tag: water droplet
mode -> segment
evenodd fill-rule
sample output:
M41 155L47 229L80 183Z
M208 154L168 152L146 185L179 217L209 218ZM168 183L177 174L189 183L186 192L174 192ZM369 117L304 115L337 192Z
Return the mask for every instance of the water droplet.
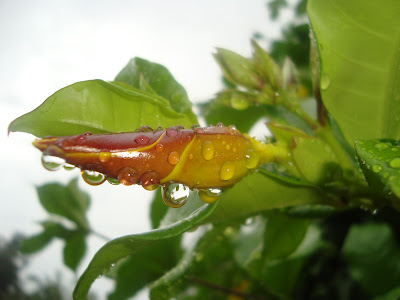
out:
M328 75L326 74L322 74L320 81L320 85L321 89L323 89L324 90L328 88L331 82L331 81Z
M229 131L233 132L237 131L237 129L235 125L229 125L228 127Z
M236 147L233 147L232 150L233 153L236 153L237 151Z
M193 130L194 130L199 127L201 127L197 124L193 124L195 125L192 125L190 129Z
M140 179L140 183L144 189L151 191L156 189L159 186L160 182L160 178L159 174L153 171L149 171L142 175L142 176Z
M149 137L145 136L139 136L134 139L134 140L137 144L144 145L148 143L150 139Z
M225 149L229 151L231 148L231 147L228 143L225 147Z
M100 152L99 155L99 160L104 163L105 162L109 161L111 157L111 153L109 152Z
M64 169L68 171L70 171L76 168L74 167L76 166L67 163L66 162L63 166Z
M145 125L143 125L137 130L140 132L150 132L154 130L149 126Z
M85 132L84 135L86 136L90 136L94 134L90 132L89 132Z
M189 196L190 191L188 187L187 186L182 184L172 183L173 184L168 184L163 186L162 189L162 196L164 203L170 207L177 208L182 206L186 203Z
M103 183L106 179L106 176L102 174L95 171L86 170L82 170L84 171L81 171L82 178L83 178L85 182L91 185L99 185Z
M372 169L374 171L372 172L378 173L382 171L382 166L380 165L374 165Z
M398 157L399 158L392 159L390 162L390 167L395 168L400 168L400 158Z
M180 125L176 125L175 127L177 130L181 130L185 129L184 126Z
M212 142L208 140L204 141L201 147L201 151L202 157L206 160L211 160L214 156L215 150L214 146Z
M180 156L178 152L174 151L172 152L168 155L168 159L167 159L170 164L172 165L176 165L179 161L180 160Z
M375 149L376 148L379 150L384 150L388 148L388 145L384 143L379 143L375 145Z
M216 127L224 127L224 124L221 122L220 122L216 124Z
M54 156L43 154L41 160L42 164L44 168L50 171L54 171L58 170L62 167L65 162L65 160L61 158Z
M118 185L121 183L117 180L119 179L111 178L107 178L107 180L110 184L114 185Z
M225 161L221 166L219 171L219 175L221 180L229 180L233 178L235 171L235 167L234 163L230 161Z
M252 149L251 148L248 152L247 150L245 162L246 166L248 169L252 169L256 167L258 167L257 166L259 162L259 156L258 152Z
M247 109L249 105L248 101L245 101L247 100L240 97L233 97L230 102L231 102L232 109L233 108L237 110L243 110Z
M216 188L211 188L209 189L204 189L198 190L198 195L199 197L203 202L211 204L218 200L221 194L221 190Z
M194 156L191 152L188 157L191 161L192 160Z
M178 135L178 130L174 127L169 127L166 131L166 135L170 137L174 137Z
M385 172L383 175L384 178L388 178L390 174L389 172Z
M194 132L197 134L204 134L205 132L205 131L202 127L198 127L194 129Z
M138 175L135 169L134 169L130 167L125 167L119 171L117 176L120 183L124 185L131 185L137 183L138 179Z
M157 144L156 147L156 151L158 152L162 152L164 147L163 144Z
M391 148L391 151L398 151L399 149L399 147L395 147Z

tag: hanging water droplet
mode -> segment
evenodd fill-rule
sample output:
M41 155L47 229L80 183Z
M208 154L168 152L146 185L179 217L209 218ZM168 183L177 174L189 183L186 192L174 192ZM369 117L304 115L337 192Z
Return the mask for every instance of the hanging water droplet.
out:
M61 158L54 156L43 154L41 160L42 164L44 168L50 171L54 171L58 170L64 165L65 161L63 158Z
M246 166L248 169L252 169L256 167L258 167L257 166L259 162L259 156L258 152L252 149L251 148L248 152L247 150L245 162Z
M225 161L221 166L219 171L219 175L221 180L229 180L233 178L235 171L235 167L234 163L230 161Z
M178 132L176 128L174 127L169 127L168 129L167 127L166 134L169 137L174 137L178 135Z
M138 180L138 175L135 169L134 169L130 167L125 167L119 171L117 176L120 183L124 185L131 185L135 184Z
M324 90L328 88L331 82L331 81L328 75L326 74L322 74L320 82L320 88Z
M206 160L211 160L214 156L215 150L214 146L212 142L208 140L204 141L201 147L201 151L202 157Z
M103 183L106 179L106 176L102 174L95 171L94 171L85 170L81 171L82 178L83 178L85 182L91 185L99 185Z
M174 151L169 154L167 159L170 164L172 165L176 165L179 161L180 160L180 156L178 152Z
M149 137L145 136L139 136L134 139L134 140L137 144L144 145L148 143L150 139Z
M232 109L233 108L237 110L243 110L247 109L249 105L248 101L246 101L246 99L239 97L233 97L230 102L231 102Z
M390 164L390 167L395 168L400 168L400 157L396 158L395 158L391 160L389 164Z
M149 126L145 125L144 125L142 125L139 129L138 131L141 132L150 132L154 130Z
M74 167L76 166L67 163L66 162L63 166L64 169L68 171L70 171L76 168Z
M144 189L151 191L156 189L159 186L160 182L160 178L159 174L153 171L149 171L147 172L141 176L140 181L140 183Z
M111 153L109 152L100 152L98 158L99 156L99 160L104 163L105 162L109 161L111 157Z
M162 187L162 196L164 203L170 207L177 208L182 206L187 202L189 195L190 191L188 187L186 185L175 183L171 183L173 184L167 184Z
M111 178L107 178L107 180L110 184L114 185L118 185L121 183L117 180L119 179Z
M374 165L372 169L374 171L372 172L378 173L382 171L382 166L380 165Z
M203 202L211 204L218 200L221 194L221 190L216 188L211 188L209 189L204 189L198 190L198 195L199 197Z

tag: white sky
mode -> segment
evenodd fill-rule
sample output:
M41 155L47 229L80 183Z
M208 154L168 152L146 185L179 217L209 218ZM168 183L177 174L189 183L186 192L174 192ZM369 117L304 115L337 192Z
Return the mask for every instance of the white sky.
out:
M16 232L32 234L41 230L37 223L47 217L39 203L33 186L52 181L67 182L73 177L78 175L78 171L69 172L65 171L51 172L44 170L40 163L40 153L30 144L34 138L27 134L16 133L7 138L7 126L15 118L35 108L58 89L78 81L98 78L111 81L132 57L137 56L165 65L186 89L193 102L207 100L220 89L220 72L211 55L215 47L224 47L246 56L250 55L250 38L255 31L260 31L269 39L279 36L279 29L269 21L265 0L246 1L242 0L182 0L118 1L38 0L34 1L20 0L1 0L0 6L0 166L2 173L0 183L2 194L0 202L0 237L10 238ZM102 233L113 238L126 234L142 232L150 228L148 218L150 193L139 187L115 187L106 183L98 187L90 187L81 181L80 186L91 194L92 202L89 213L89 218L93 228ZM26 272L38 274L43 278L53 278L57 270L62 271L62 278L67 288L71 288L76 279L71 272L62 266L62 242L56 242L38 255L34 255ZM84 261L77 274L81 274L95 252L104 242L96 238L92 238ZM112 286L103 280L93 286L102 300L102 294ZM138 298L147 299L146 295L142 293Z

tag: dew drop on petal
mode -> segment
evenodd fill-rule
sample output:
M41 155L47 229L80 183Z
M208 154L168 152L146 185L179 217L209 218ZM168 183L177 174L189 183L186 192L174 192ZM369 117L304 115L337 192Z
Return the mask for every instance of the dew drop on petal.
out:
M159 185L160 183L160 178L159 174L153 171L149 171L147 172L141 176L140 181L140 183L144 189L151 191L155 190Z
M149 126L145 125L144 125L142 125L139 129L138 131L141 132L150 132L154 130Z
M162 187L162 196L164 203L170 207L175 208L177 208L182 206L187 202L189 195L190 191L188 187L186 185L174 183L170 183L172 184L167 184Z
M258 152L252 149L250 149L246 154L245 163L247 168L249 169L253 169L258 166L259 160L259 156Z
M91 185L99 185L103 183L106 179L106 176L102 174L95 171L94 171L85 170L81 171L82 178L83 178L85 182Z
M139 136L134 139L134 140L137 144L144 145L148 143L150 139L149 137L142 135L144 136Z
M235 173L235 167L234 163L230 161L225 161L221 166L219 171L219 175L221 180L228 180L232 179Z
M105 162L109 161L111 157L111 153L109 152L100 152L98 156L100 161L104 163Z
M64 165L65 161L63 158L60 158L55 156L44 154L43 153L41 160L42 164L44 168L50 171L54 171L58 170Z
M194 156L191 152L188 156L189 159L192 160Z
M206 160L211 160L214 156L215 150L214 146L212 142L208 140L204 141L201 147L201 151L202 157Z
M204 189L198 190L198 195L199 197L203 202L211 204L218 200L221 194L221 190L216 188L211 188L209 189Z
M203 128L199 127L198 127L194 129L194 132L197 134L204 134L205 132L205 130Z
M164 147L163 144L157 144L156 147L156 151L158 152L162 152Z
M176 165L179 161L180 160L180 156L178 152L174 151L169 154L167 159L170 164L172 165Z
M178 135L178 129L177 131L176 127L169 127L168 129L167 127L166 134L169 137L174 137Z
M138 175L135 169L134 169L130 167L125 167L119 171L117 176L120 183L124 185L131 185L135 184L138 180Z

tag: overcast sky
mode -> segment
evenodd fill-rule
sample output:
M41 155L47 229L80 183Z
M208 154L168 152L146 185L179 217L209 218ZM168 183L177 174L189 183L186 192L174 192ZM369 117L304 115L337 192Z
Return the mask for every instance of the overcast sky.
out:
M135 55L164 65L186 89L191 100L195 102L207 100L220 89L220 72L211 55L216 47L224 47L246 56L250 55L250 38L255 31L260 31L270 40L279 36L279 28L268 20L268 13L265 0L220 0L118 1L107 1L49 0L45 1L1 0L0 5L0 153L1 182L0 237L10 238L16 232L32 234L41 230L37 223L47 217L40 205L35 192L35 186L50 181L67 182L80 173L76 170L72 172L63 171L51 172L44 170L40 163L40 153L30 145L34 137L28 134L14 133L7 137L7 126L15 118L35 108L58 89L78 81L98 78L111 81L122 67ZM112 186L106 183L97 187L88 186L80 179L80 186L91 194L92 202L89 213L89 218L93 228L106 235L114 238L125 234L143 232L150 228L148 218L150 193L139 187ZM43 252L34 256L26 273L33 273L52 278L58 269L67 288L71 288L75 280L71 272L62 266L62 242L55 242ZM79 267L79 275L96 251L105 242L92 237L84 262ZM100 294L112 286L107 283L95 284L94 289ZM145 294L141 294L140 299L146 299ZM286 19L290 14L284 14L282 18Z

